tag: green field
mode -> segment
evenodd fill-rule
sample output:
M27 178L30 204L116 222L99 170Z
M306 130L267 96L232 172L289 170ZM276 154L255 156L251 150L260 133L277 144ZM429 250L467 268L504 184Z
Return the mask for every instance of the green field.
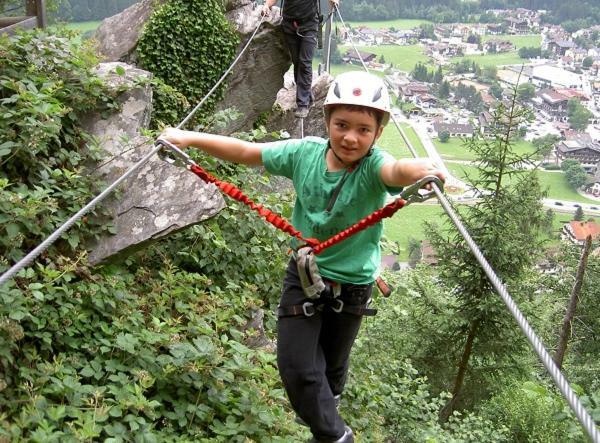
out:
M493 54L479 55L475 55L463 57L454 57L449 60L452 62L459 62L463 60L467 60L474 62L480 66L494 66L522 64L528 61L520 58L517 51L509 51L511 52Z
M414 158L400 134L394 123L390 122L384 131L382 136L377 144L390 153L396 158ZM403 130L412 146L416 150L419 157L426 157L426 152L421 142L414 131L409 125L400 122L400 126Z
M425 239L425 231L424 222L446 220L444 210L440 205L434 204L413 204L401 209L391 218L384 219L384 239L399 243L401 249L399 257L399 261L408 261L408 245L411 238L419 240ZM384 251L384 253L390 253L390 251Z
M482 37L482 42L494 39L505 40L509 41L515 45L517 50L522 47L540 47L541 43L541 34L533 34L531 35L487 35Z
M418 26L423 23L433 23L429 21L422 19L397 19L395 20L380 21L362 22L346 22L347 25L352 27L365 26L369 28L374 29L390 28L392 27L398 30L403 30L412 29Z
M383 54L385 60L385 64L393 64L395 68L401 70L409 72L413 70L417 62L427 63L430 59L423 53L423 47L420 45L408 45L404 46L394 45L386 45L382 46L357 46L358 51L372 53L377 55L377 62ZM345 45L339 47L341 54L343 55L349 50L355 50L351 45Z
M85 22L75 22L66 24L66 27L70 29L77 30L83 33L90 31L95 31L98 27L100 25L101 21L89 21Z
M440 142L438 138L432 139L432 140L438 151L444 159L453 160L458 160L471 161L475 159L475 157L473 153L467 149L462 139L458 138L451 138L445 143ZM513 143L513 151L521 155L534 153L535 149L530 141L520 140Z

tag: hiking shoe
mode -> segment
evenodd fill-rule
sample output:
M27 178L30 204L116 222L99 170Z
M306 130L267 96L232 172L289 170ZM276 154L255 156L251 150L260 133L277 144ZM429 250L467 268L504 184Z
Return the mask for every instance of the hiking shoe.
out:
M296 109L295 113L295 117L299 118L303 118L302 119L307 117L309 112L309 108L306 106L300 106Z
M352 429L348 426L346 424L344 434L339 438L335 440L332 440L328 439L324 440L322 439L318 440L313 437L308 443L354 443L354 435Z

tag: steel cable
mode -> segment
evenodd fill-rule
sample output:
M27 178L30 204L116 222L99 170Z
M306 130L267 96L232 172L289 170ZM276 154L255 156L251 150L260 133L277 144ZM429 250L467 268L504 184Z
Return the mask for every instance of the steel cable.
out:
M600 443L600 433L588 411L584 407L564 376L553 360L541 341L522 313L502 282L484 256L475 242L470 235L438 186L432 184L433 189L440 203L466 242L486 274L491 283L513 316L557 386L569 404L579 421L594 443ZM417 153L393 115L392 119L403 140L415 158L419 157ZM340 20L365 70L369 71L351 37L338 8L336 8Z
M83 216L92 209L112 192L115 188L143 166L149 159L162 149L162 145L156 143L152 150L113 183L70 218L39 245L4 273L0 277L0 286L1 286L23 269L33 263L35 259L51 245L65 232ZM178 125L178 129L182 128L193 116L216 90L239 61L256 35L265 18L261 14L261 18L253 33L245 45L236 58L222 76L213 87Z

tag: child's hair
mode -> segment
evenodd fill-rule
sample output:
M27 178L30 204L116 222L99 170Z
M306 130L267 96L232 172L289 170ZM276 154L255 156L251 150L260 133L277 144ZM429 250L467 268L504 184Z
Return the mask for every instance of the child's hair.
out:
M376 109L365 106L353 104L338 104L334 105L330 105L328 106L326 115L328 120L330 119L333 112L337 109L342 108L348 111L353 112L362 112L374 117L376 121L378 127L381 126L384 116L383 112L376 110Z

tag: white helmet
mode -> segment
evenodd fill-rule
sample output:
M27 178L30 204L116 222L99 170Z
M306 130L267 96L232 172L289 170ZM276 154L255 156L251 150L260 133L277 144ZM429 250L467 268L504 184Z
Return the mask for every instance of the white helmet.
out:
M390 100L388 91L382 79L372 74L360 71L350 71L338 75L329 88L327 96L324 105L325 118L329 120L329 111L331 106L340 104L364 106L374 109L383 113L382 124L384 126L389 122L390 116Z

